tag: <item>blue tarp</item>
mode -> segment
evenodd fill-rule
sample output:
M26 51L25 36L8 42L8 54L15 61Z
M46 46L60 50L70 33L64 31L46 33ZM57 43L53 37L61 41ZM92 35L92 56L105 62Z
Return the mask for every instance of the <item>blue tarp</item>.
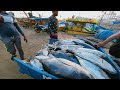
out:
M60 24L67 24L67 22L60 22Z
M115 32L100 26L101 27L98 27L95 37L101 40L105 40L112 35L116 33ZM113 40L112 41L112 42L116 42L118 40L115 39Z
M30 19L37 20L48 20L48 18L40 18L36 17L38 18L32 18Z
M111 23L116 24L120 24L120 21L114 21Z

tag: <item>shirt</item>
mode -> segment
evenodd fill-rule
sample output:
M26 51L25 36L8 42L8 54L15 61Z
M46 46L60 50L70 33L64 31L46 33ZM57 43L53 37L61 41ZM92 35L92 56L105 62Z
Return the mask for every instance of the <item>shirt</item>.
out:
M20 36L19 34L20 32L20 34L24 36L24 33L23 32L17 24L16 22L15 24L15 18L7 13L3 12L5 13L0 13L0 15L4 18L4 22L1 26L0 24L0 40L5 44L6 44L10 41L15 37ZM18 33L18 32L19 32L19 33Z
M50 33L57 33L58 27L57 22L58 24L58 19L52 15L52 16L49 17L48 22L48 28L50 31Z

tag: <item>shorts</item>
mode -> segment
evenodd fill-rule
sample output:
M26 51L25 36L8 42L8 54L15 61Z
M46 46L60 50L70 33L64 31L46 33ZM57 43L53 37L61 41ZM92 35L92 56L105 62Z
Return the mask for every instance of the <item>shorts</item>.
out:
M55 34L51 34L50 37L52 39L58 39L58 34L56 32Z

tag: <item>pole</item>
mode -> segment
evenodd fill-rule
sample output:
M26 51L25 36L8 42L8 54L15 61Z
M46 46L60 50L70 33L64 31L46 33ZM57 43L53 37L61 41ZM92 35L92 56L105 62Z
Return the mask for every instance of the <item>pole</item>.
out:
M27 17L29 20L29 18L25 11L23 11L24 13Z
M106 13L106 11L102 16L98 25L99 27L101 23L103 18Z

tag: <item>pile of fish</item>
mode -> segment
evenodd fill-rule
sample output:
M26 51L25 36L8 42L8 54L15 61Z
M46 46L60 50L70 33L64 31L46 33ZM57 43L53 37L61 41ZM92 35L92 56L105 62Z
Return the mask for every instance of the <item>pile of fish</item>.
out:
M37 69L41 70L58 77L58 78L63 79L112 79L117 78L117 72L115 69L108 61L109 58L103 53L97 50L91 42L85 40L79 39L74 39L70 40L64 40L58 41L54 44L49 44L44 47L44 49L42 49L35 54L37 55L30 60L30 65Z

